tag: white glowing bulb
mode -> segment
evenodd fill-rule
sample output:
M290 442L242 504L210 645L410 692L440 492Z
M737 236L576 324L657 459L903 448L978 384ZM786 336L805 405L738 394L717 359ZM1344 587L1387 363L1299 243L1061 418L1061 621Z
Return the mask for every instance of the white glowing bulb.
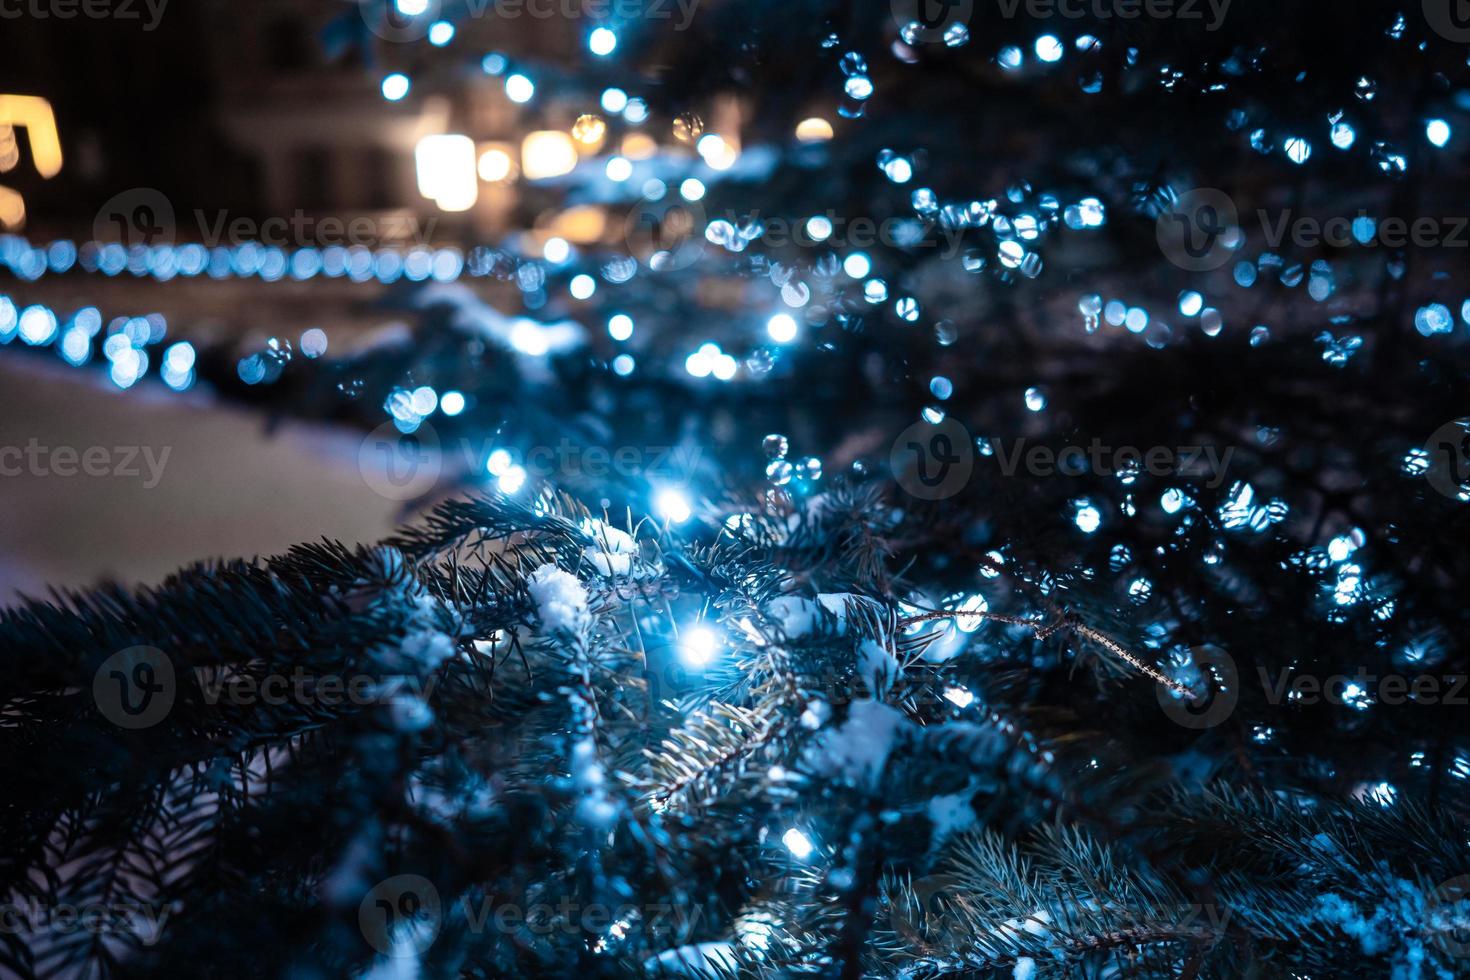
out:
M467 136L456 134L427 135L418 142L415 153L419 190L424 197L434 200L441 209L448 212L460 212L468 210L476 203L479 194L476 150L474 142Z
M659 492L655 500L655 507L659 514L671 523L680 524L688 520L692 515L692 508L686 496L678 490L673 488L665 488Z
M463 411L466 405L466 398L460 391L452 390L444 393L439 402L440 410L447 416L457 416Z
M805 833L796 828L790 828L783 835L781 840L793 856L800 860L806 859L814 851L814 845Z
M718 639L709 628L701 626L686 630L681 638L680 649L680 658L688 665L694 667L703 667L709 664L714 658L719 646Z
M614 51L618 43L616 34L611 29L600 27L591 32L588 38L588 47L593 54L601 57L605 57Z
M795 339L797 332L797 325L795 321L789 314L779 313L770 318L767 324L767 331L772 340L778 343L788 343Z
M512 346L522 353L534 356L544 355L550 346L540 325L530 320L521 319L512 327L511 338Z
M524 468L513 465L500 475L497 482L498 488L503 494L512 495L519 491L526 481L527 474Z
M617 88L608 88L602 93L600 103L607 112L620 113L627 107L628 97L624 90Z
M950 687L945 690L944 697L958 707L962 709L967 707L974 702L974 695L968 690L962 687Z
M569 285L569 292L575 298L581 300L587 299L593 295L596 289L596 281L588 274L579 274L572 279Z
M607 161L605 170L608 178L615 182L622 182L627 180L632 176L633 170L632 162L621 156L613 156Z
M708 377L713 369L713 358L702 350L691 354L686 358L685 367L687 372L692 376L698 378Z
M394 102L402 100L408 94L411 87L411 82L407 75L400 73L394 73L385 77L381 84L381 92L385 99Z
M490 453L486 464L486 470L490 475L499 477L503 475L512 467L513 459L509 451L503 448L497 448Z
M519 103L527 102L534 96L535 88L534 83L524 75L517 73L507 77L505 83L506 96L514 102Z
M712 170L723 171L729 169L738 159L738 150L728 141L718 134L709 133L701 137L696 144L696 150Z

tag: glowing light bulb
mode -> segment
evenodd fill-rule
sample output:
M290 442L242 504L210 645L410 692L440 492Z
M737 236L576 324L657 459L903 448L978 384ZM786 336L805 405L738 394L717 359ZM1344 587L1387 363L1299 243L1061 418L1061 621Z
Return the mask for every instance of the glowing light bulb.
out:
M467 136L455 134L425 136L418 142L415 153L419 190L424 197L434 200L440 209L449 212L461 212L471 209L478 199L477 160L474 142Z
M525 469L517 465L513 465L498 477L497 484L498 488L503 494L512 495L518 492L524 484L527 478L527 473Z
M604 27L599 27L591 32L588 38L588 48L595 55L602 57L609 55L616 49L618 41L617 36L612 30Z
M655 502L655 508L660 515L669 522L676 524L681 524L689 520L692 515L692 508L686 496L679 490L672 488L666 488L658 492Z
M503 180L510 176L513 164L512 158L504 149L492 148L481 153L478 164L478 173L481 179L491 183Z
M605 171L608 178L615 182L622 182L627 180L632 176L633 170L632 164L627 158L620 156L612 156L606 163Z
M797 325L795 321L789 314L779 313L770 318L767 324L767 330L770 338L778 343L788 343L795 339L797 332Z
M459 391L452 390L444 393L439 402L439 407L444 415L452 417L461 414L466 406L465 396Z
M951 687L946 689L943 696L953 704L962 709L967 707L974 702L974 695L968 690L962 687Z
M705 667L714 659L720 643L713 631L706 627L700 626L685 631L681 638L680 649L680 659L686 664L692 667Z
M795 134L798 141L805 143L825 142L833 138L834 132L830 122L819 117L813 117L802 120L796 127Z
M814 849L814 845L808 836L797 828L790 828L782 836L781 840L793 856L800 860L804 860L811 855Z
M600 99L601 106L607 111L613 113L621 113L626 107L628 103L628 96L624 90L615 87L604 90Z
M508 98L517 103L526 103L534 96L535 90L534 84L527 76L517 73L507 77L505 83L505 90Z
M490 453L486 464L486 470L490 475L498 477L503 475L513 466L513 460L509 451L503 448L497 448Z
M384 98L391 102L397 102L406 97L412 87L409 77L401 73L393 73L383 79L381 85L381 91Z

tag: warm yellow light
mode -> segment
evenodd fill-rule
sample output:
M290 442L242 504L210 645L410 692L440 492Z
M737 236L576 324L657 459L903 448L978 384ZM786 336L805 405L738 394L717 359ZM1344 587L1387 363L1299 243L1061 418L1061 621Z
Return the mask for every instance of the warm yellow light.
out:
M471 209L478 199L478 189L475 144L468 136L455 134L424 136L417 145L415 155L419 190L424 197L434 200L441 210L449 212L461 212Z
M514 164L512 157L502 148L489 148L484 151L479 158L478 169L479 177L488 182L495 182L504 180L510 177Z
M556 130L533 131L525 137L522 146L522 171L527 180L545 179L563 175L575 169L578 159L576 147L573 140L567 133Z
M0 229L18 230L23 226L25 219L25 209L23 199L19 193L9 188L0 187Z
M0 126L24 127L27 131L33 160L37 170L44 178L54 177L62 169L62 152L54 113L49 102L41 97L14 95L0 95Z
M601 143L606 133L606 123L599 117L592 114L584 114L578 118L572 128L572 136L578 142L587 146L595 146Z
M631 160L646 159L656 154L658 147L657 142L651 137L643 133L629 133L622 140L621 155Z
M818 117L812 117L803 120L797 125L795 133L797 139L805 143L826 141L833 138L834 132L831 124L825 119Z
M552 235L577 244L591 244L600 240L606 232L607 218L604 209L594 205L580 205L569 208L555 216L547 229Z
M16 141L14 129L9 125L0 125L0 174L13 169L18 165L20 158L18 145Z

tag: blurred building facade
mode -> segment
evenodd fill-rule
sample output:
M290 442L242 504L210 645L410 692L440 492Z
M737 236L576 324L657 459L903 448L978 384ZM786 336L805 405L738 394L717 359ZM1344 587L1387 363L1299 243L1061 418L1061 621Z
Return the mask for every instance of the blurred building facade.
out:
M29 235L87 238L100 205L116 194L140 187L156 188L173 203L180 241L196 237L195 209L254 219L367 219L383 245L416 236L445 240L496 235L511 226L515 215L520 146L527 132L545 129L571 130L578 107L551 97L549 84L530 105L509 99L504 78L486 72L485 57L501 46L546 73L569 70L584 43L587 21L577 18L502 17L491 2L468 3L453 21L454 40L436 48L417 31L398 41L373 27L383 8L399 0L205 0L168 6L154 28L114 22L48 19L0 24L0 61L7 64L7 88L53 102L67 159L63 172L51 182L18 171L14 181L29 203ZM424 195L417 154L424 137L461 133L474 141L476 159L495 148L509 165L480 180L471 209L446 211ZM413 80L408 93L394 101L384 97L384 79L397 72ZM432 5L450 19L454 0Z

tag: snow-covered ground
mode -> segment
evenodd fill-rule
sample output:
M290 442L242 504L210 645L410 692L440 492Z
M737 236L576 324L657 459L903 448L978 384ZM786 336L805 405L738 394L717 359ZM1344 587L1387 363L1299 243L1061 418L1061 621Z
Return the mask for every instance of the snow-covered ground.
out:
M351 542L381 539L398 520L400 504L374 493L358 469L361 434L288 422L267 435L261 415L217 404L200 392L175 394L153 380L120 392L96 370L76 370L24 352L0 350L0 605L13 602L20 591L37 596L46 585L86 586L108 575L126 582L154 582L184 563L212 557L279 553L292 544L328 536Z

